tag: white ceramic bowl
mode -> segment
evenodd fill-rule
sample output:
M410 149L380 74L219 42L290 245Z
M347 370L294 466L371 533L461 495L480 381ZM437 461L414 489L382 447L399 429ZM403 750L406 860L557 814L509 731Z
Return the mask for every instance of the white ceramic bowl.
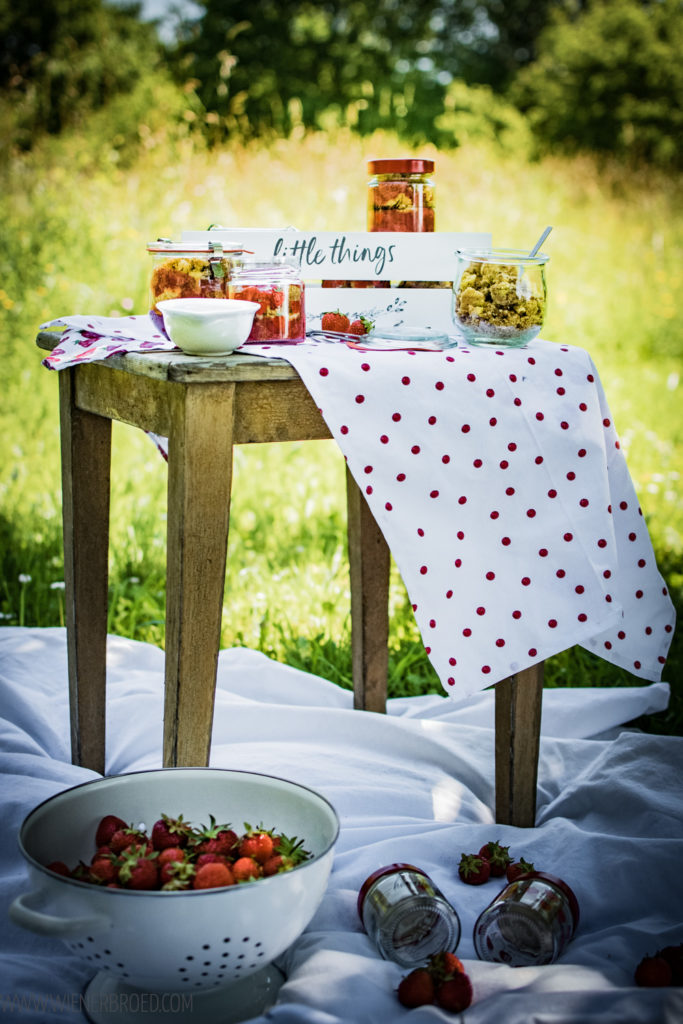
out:
M220 991L260 971L297 939L313 916L325 892L339 830L337 814L324 797L300 784L266 775L212 768L171 768L106 777L65 790L37 806L25 819L19 833L19 847L28 864L31 888L13 901L9 913L14 922L36 933L61 939L74 954L88 961L107 985L118 984L147 992L199 994L212 986ZM151 826L162 814L181 815L194 824L207 823L212 813L218 822L231 822L239 831L245 821L273 828L301 839L312 857L293 870L229 888L172 892L110 889L63 877L45 868L46 864L59 859L71 867L93 856L95 827L105 814L115 814L129 822Z
M166 331L173 343L187 354L209 356L217 356L229 354L246 341L252 328L254 316L259 307L259 303L237 299L206 298L179 298L158 301L157 307L162 314Z

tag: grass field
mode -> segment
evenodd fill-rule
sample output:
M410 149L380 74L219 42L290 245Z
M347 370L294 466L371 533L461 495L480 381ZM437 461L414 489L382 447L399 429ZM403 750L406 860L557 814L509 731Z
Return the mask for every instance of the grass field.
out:
M5 380L0 418L5 453L0 470L0 612L3 624L54 625L64 621L56 374L43 370L33 339L42 320L78 312L121 313L147 310L147 241L211 224L361 230L365 228L365 160L405 150L387 134L368 139L337 132L209 151L188 141L152 138L139 160L123 170L79 136L62 138L6 165L2 172L0 259L0 322ZM585 346L598 366L663 573L679 608L683 597L683 508L679 498L683 426L680 374L683 351L683 315L676 302L683 283L681 187L671 180L598 167L588 159L546 159L536 163L469 145L448 153L421 152L436 159L438 230L491 230L496 246L529 247L545 224L555 225L549 244L549 311L544 337ZM252 446L236 451L231 544L222 637L223 646L243 644L346 685L350 685L349 604L346 557L343 459L332 441L278 447ZM115 424L112 517L110 631L163 645L166 466L144 434ZM392 572L391 695L442 690L421 646L402 581ZM547 685L637 685L640 681L577 648L552 658L547 667ZM674 687L671 709L642 723L648 729L683 734L683 656L677 634L664 678Z

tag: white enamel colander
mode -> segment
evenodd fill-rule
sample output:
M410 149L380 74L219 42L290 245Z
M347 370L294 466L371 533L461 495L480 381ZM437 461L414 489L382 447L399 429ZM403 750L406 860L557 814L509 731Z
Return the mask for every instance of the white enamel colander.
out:
M63 791L37 806L24 820L19 833L19 846L28 866L31 890L16 897L9 910L12 921L38 934L58 938L104 978L149 992L201 993L210 988L228 986L262 970L303 932L322 900L329 876L340 823L335 811L325 798L309 788L280 778L248 772L207 768L168 768L101 778ZM313 857L295 869L251 883L222 889L172 892L111 889L92 885L52 873L44 865L59 860L70 866L92 859L96 826L104 815L113 813L129 823L151 825L164 813L196 823L208 823L210 814L220 823L231 823L238 833L246 821L298 837Z

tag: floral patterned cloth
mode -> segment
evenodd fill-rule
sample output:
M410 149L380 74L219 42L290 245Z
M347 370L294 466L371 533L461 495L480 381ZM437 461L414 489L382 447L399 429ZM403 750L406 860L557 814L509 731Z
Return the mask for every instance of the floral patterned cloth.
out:
M459 699L576 644L645 679L660 680L673 633L676 613L658 569L649 536L595 365L584 349L537 340L520 349L458 347L442 351L373 351L322 341L290 345L247 344L240 351L285 359L296 368L326 421L387 540L408 591L427 652L447 692ZM44 365L57 369L120 352L175 348L148 316L112 318L78 316L49 322L67 329ZM165 439L153 438L163 452Z

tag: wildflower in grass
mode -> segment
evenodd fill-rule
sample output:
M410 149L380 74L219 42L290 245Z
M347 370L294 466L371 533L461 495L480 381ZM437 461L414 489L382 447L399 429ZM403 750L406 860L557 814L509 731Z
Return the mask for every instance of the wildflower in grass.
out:
M21 585L19 601L19 626L24 627L25 611L25 595L26 585L32 581L32 576L28 574L22 573L18 575L18 580Z
M20 584L24 585L30 583L32 580L32 575L22 573L18 575L18 580Z

